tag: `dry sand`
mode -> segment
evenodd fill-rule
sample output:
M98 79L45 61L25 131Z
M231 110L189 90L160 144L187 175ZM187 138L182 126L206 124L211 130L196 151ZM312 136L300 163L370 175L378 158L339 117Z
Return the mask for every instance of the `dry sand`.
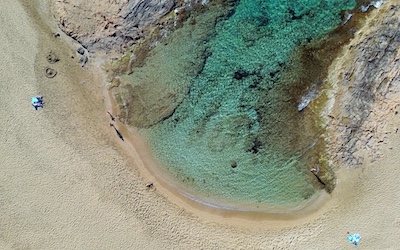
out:
M338 187L319 208L314 208L309 212L278 219L256 214L244 216L236 213L220 212L191 204L173 194L161 185L146 170L144 163L151 164L151 159L142 158L147 155L145 146L133 148L129 143L120 141L109 125L109 118L105 111L110 107L103 93L105 84L100 74L92 64L82 68L77 63L76 45L63 35L57 39L51 34L58 31L49 15L48 6L44 1L39 5L35 5L36 1L24 1L25 10L20 1L6 0L0 2L0 47L2 54L0 65L0 80L2 93L0 115L1 119L0 172L0 249L350 249L354 248L346 241L346 231L359 232L362 236L360 249L400 249L398 242L400 238L400 152L400 133L392 133L381 146L382 158L372 163L367 162L359 169L343 168L339 173ZM43 95L46 103L44 108L36 111L30 106L30 97L38 94ZM394 130L400 126L400 116L381 116L383 122L387 121L387 129ZM45 58L52 49L62 60L50 65ZM58 70L57 76L51 79L44 77L44 70L47 66ZM154 188L148 189L145 184L150 181L154 183ZM135 134L129 139L138 140Z

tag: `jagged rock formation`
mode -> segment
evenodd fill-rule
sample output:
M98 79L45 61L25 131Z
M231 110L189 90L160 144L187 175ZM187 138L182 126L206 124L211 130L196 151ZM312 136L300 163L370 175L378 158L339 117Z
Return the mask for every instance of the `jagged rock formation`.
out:
M377 146L384 141L384 137L398 131L391 131L386 128L388 115L397 114L400 104L400 17L398 13L400 9L400 3L388 4L377 11L376 16L371 17L344 51L344 55L341 55L331 67L329 79L334 88L335 103L328 118L332 124L329 129L330 133L330 152L336 165L344 164L354 166L360 165L367 156L373 162L380 154ZM368 155L356 153L361 149L369 149Z
M108 52L112 51L123 52L147 34L149 28L155 25L176 6L181 4L179 0L158 0L154 1L144 0L95 0L91 1L67 0L54 1L52 9L60 28L68 35L75 39L91 52L98 50Z
M170 117L189 92L192 81L203 69L205 61L210 54L206 41L214 36L216 22L230 13L227 7L222 8L220 3L216 1L211 5L193 4L186 10L180 8L172 26L166 26L162 29L157 28L154 32L137 46L133 47L122 59L108 64L107 71L109 78L111 92L118 105L119 119L129 125L142 128L152 126ZM170 30L174 30L168 36L162 35Z
M102 0L96 1L60 0L53 3L53 12L60 28L68 35L77 41L90 52L104 52L120 59L116 61L111 61L105 66L113 95L117 102L121 112L119 116L120 120L128 124L138 127L146 127L156 124L172 114L187 92L187 86L178 88L170 87L176 79L170 79L166 76L153 78L149 73L141 78L148 79L143 83L136 81L134 85L124 78L133 72L134 67L142 67L148 59L148 53L172 31L182 26L184 21L190 17L193 11L200 11L206 8L208 1L194 0L171 0L167 1L129 0ZM194 75L201 69L204 59L205 48L194 46L199 48L198 57L190 61L187 68L183 68L182 76L177 80L185 82L185 75ZM212 28L215 24L215 20L224 14L217 13L205 21L210 27L209 32L202 34L203 38L198 39L199 43L212 35ZM198 53L182 45L180 54L181 60L185 60L188 53ZM211 5L216 5L220 3L233 6L236 0L214 1ZM193 20L190 25L195 25L197 20ZM156 71L153 67L152 72Z

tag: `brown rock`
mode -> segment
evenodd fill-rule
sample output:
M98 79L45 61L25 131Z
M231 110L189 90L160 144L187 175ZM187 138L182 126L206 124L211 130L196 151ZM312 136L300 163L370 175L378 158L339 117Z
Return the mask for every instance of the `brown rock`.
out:
M161 1L137 0L116 0L112 1L106 0L89 1L73 0L67 1L53 1L52 10L61 30L79 42L87 49L91 52L95 50L110 51L124 51L137 40L143 37L145 31L149 26L154 25L164 16L170 12L177 4L179 0Z
M395 98L393 93L398 93L399 80L398 73L400 71L399 50L400 46L399 19L400 4L379 8L373 22L368 22L363 29L352 41L346 52L346 56L336 63L340 66L340 72L346 72L344 75L332 77L331 81L339 85L338 91L334 94L339 97L335 100L337 104L335 117L346 117L342 125L346 125L346 130L344 132L340 127L334 126L330 127L335 133L335 142L329 151L336 152L340 152L334 155L340 164L346 164L354 167L362 164L363 159L354 155L360 148L359 144L364 146L373 152L370 160L374 160L378 151L376 147L380 144L379 136L376 136L378 125L376 121L388 119L388 113L383 115L376 111L372 112L374 108L385 103L390 103L390 98ZM395 115L396 111L391 114ZM364 143L358 143L360 141Z

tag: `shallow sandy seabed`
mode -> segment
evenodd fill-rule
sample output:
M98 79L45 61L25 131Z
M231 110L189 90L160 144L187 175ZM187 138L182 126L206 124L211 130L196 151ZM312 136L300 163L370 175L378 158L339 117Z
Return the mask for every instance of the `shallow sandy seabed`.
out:
M0 80L2 93L0 115L1 119L0 170L0 249L350 249L354 248L346 241L346 231L359 232L362 237L360 249L397 249L400 232L400 177L399 159L400 133L392 133L379 148L383 157L372 163L367 163L356 169L342 168L338 174L338 186L329 198L325 199L320 209L314 208L308 213L293 215L278 219L256 214L244 216L234 213L219 212L190 204L172 194L153 178L143 166L152 162L146 155L145 145L136 144L136 151L126 142L120 141L113 129L109 127L109 117L105 112L110 106L102 94L104 90L104 81L94 65L80 67L77 62L76 45L61 34L57 39L51 32L58 32L54 24L44 25L36 15L35 21L27 14L19 1L5 0L0 3L0 47L2 54L0 65ZM30 105L30 97L37 94L44 95L45 109L34 110ZM47 5L42 1L40 6L28 6L29 1L22 1L30 11L36 10L49 21ZM386 128L393 131L400 126L400 116L384 116L389 122ZM54 64L49 64L45 58L52 49L61 60ZM46 67L54 68L58 73L53 79L45 78L44 71ZM147 182L154 182L154 188L146 188ZM134 134L129 138L137 142L139 138ZM122 125L117 124L123 133Z

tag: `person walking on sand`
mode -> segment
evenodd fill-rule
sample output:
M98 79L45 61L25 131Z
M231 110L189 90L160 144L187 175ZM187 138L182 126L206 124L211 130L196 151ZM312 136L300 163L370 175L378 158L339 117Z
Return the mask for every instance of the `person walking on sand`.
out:
M112 121L115 121L115 117L108 111L107 112L109 115Z

